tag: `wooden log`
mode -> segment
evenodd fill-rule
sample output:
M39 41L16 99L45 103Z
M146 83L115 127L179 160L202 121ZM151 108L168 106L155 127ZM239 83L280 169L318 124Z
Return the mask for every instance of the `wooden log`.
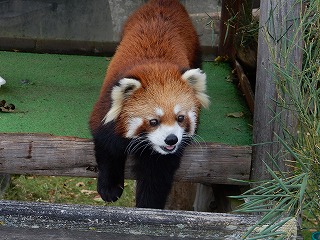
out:
M235 67L239 81L239 85L243 94L244 94L245 98L251 113L254 113L254 94L251 88L250 82L249 81L246 75L245 75L242 67L236 59L235 62Z
M94 156L94 148L92 140L73 137L60 137L44 134L0 133L0 173L19 174L71 176L96 177L96 164ZM230 146L221 144L209 143L200 143L189 146L186 150L181 162L181 166L177 172L175 178L176 181L186 181L202 183L235 184L231 179L248 180L250 171L251 159L251 147L247 146ZM128 179L135 179L131 170L133 161L129 158L126 165L125 176Z
M147 209L106 207L52 204L33 202L0 201L0 233L9 232L7 239L76 239L73 237L78 235L77 239L164 239L177 239L181 238L186 239L240 239L250 226L256 223L258 216L242 215L210 213L183 211L174 211ZM30 238L20 238L19 231L30 230L24 233ZM74 233L72 238L62 238L69 233ZM32 232L31 229L37 229L36 233Z

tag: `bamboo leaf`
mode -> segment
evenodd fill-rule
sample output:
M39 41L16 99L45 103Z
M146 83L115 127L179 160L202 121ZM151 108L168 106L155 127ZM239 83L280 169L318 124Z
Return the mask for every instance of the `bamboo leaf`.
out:
M300 159L298 155L292 150L286 142L275 133L275 134L281 143L286 149L294 158L296 160L300 163L302 168L303 172L307 172L308 170L308 169L305 165Z
M299 198L300 204L302 207L303 200L307 186L308 179L308 175L306 173L303 179L303 181L301 185L300 194Z
M266 166L268 171L272 176L276 181L277 179L277 181L281 186L283 190L285 190L289 195L290 193L290 192L287 188L283 183L283 181L279 178L278 177L272 169L265 163Z

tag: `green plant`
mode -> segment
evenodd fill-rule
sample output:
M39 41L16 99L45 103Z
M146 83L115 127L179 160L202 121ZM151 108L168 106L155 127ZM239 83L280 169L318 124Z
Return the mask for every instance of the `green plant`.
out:
M294 229L285 229L285 227L293 227L297 225L288 224L293 218L298 219L298 230L320 229L320 167L319 163L320 159L320 0L301 1L297 0L296 4L300 4L303 8L299 19L293 19L291 27L296 28L294 34L288 37L286 32L279 38L277 43L283 44L281 50L281 62L279 62L277 49L270 47L270 51L272 58L274 80L277 87L278 95L277 106L287 111L291 111L293 115L297 118L298 124L296 133L288 130L284 123L280 122L281 129L284 134L276 137L284 149L274 156L269 156L272 165L265 164L272 179L254 183L254 187L240 196L234 197L245 201L236 212L257 213L262 215L261 219L247 232L244 238L249 239L291 239ZM289 59L297 43L303 39L303 63L301 68ZM279 156L285 156L286 165L291 169L290 173L283 173L277 163ZM266 32L270 31L269 26L275 23L271 16L265 27ZM266 40L267 44L275 40L270 33ZM281 121L277 114L273 120ZM290 10L286 16L290 17Z

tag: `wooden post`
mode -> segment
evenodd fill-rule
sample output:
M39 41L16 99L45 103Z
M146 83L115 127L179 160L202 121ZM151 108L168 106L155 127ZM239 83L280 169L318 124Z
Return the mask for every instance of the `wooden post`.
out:
M285 138L283 126L285 126L286 130L292 134L294 134L297 122L293 112L285 109L276 103L285 98L281 92L277 91L276 79L278 74L274 66L275 60L277 65L282 69L291 70L287 63L291 61L297 68L301 67L302 57L301 44L298 29L294 24L299 21L300 7L296 0L269 0L267 1L261 1L260 12L260 28L258 46L257 73L255 97L255 110L253 126L253 139L254 143L251 179L256 180L269 179L270 176L266 169L265 162L271 167L273 166L270 156L274 158L283 172L288 170L284 160L285 158L281 152L282 148L278 140L276 135ZM290 54L286 60L284 57L284 51L290 51Z
M10 176L11 175L7 174L3 173L5 174L0 174L0 200L3 196L3 195L8 187L10 183Z
M232 59L235 55L234 41L235 29L235 25L236 21L231 20L235 18L240 9L240 7L242 4L244 0L223 0L222 3L221 12L220 31L219 42L218 51L218 55L223 56L227 56Z
M228 23L228 19L232 18L231 17L231 15L229 11L228 12L228 7L230 0L222 0L221 11L220 30L218 50L218 55L223 56L227 56L231 55L230 50L230 46L232 46L232 40L230 36L233 36L234 32L232 28L230 29L229 30L227 25ZM229 34L228 38L227 35L227 34Z

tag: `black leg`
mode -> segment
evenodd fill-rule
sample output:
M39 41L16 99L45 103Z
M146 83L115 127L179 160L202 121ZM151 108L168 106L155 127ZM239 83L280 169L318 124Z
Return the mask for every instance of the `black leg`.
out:
M95 154L98 167L98 179L97 188L98 192L103 200L107 202L112 202L116 201L121 197L124 187L124 171L125 163L127 156L125 152L127 141L124 139L114 135L111 131L106 131L106 129L101 129L103 130L97 132L94 136L95 150Z
M135 160L136 162L134 167L134 171L136 175L137 182L136 191L136 207L143 208L153 208L162 209L165 207L166 201L171 189L175 172L178 169L180 161L180 157L175 155L171 155L149 154L144 152L144 154L136 155Z
M125 157L116 157L111 155L108 151L104 150L100 150L96 149L96 158L98 165L98 177L97 188L98 192L103 200L107 202L113 202L118 200L121 196L123 191L124 185L124 171Z
M172 181L164 183L165 182L159 182L147 180L137 180L136 193L136 207L141 208L149 208L162 209L165 207L166 201L171 189L172 183Z

